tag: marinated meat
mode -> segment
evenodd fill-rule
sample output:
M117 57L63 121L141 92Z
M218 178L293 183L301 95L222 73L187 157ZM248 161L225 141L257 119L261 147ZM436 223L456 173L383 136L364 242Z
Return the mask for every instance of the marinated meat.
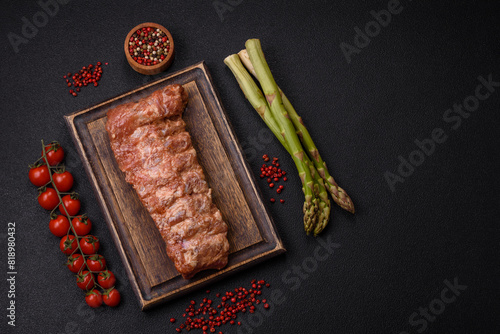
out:
M182 116L188 97L181 85L170 85L153 93L137 102L123 104L109 111L106 126L112 149L119 167L125 174L125 180L133 186L144 206L149 212L166 243L167 254L173 261L177 270L187 279L203 269L221 269L227 264L229 244L227 238L227 227L217 207L212 202L211 190L206 183L202 168L199 164Z

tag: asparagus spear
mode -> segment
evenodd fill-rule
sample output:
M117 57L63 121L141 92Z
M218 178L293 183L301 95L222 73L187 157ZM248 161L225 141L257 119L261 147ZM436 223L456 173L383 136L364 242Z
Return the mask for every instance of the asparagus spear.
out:
M321 157L318 150L307 129L304 125L302 119L293 107L291 103L282 90L278 87L283 103L284 107L296 130L302 143L305 147L311 160L313 161L316 168L335 202L344 209L352 213L355 212L354 204L348 194L335 182L334 178L330 175L325 163ZM249 56L247 50L243 49L238 54L242 62L251 74L257 77L256 73Z
M305 230L308 235L312 231L315 237L322 232L328 223L330 219L331 204L325 187L323 181L315 167L311 161L307 158L305 159L306 163L309 167L312 175L314 179L314 185L315 195L319 198L318 209L318 220L316 226L311 227Z
M304 125L301 117L297 113L288 99L281 91L285 108L289 114L290 118L296 129L298 134L317 170L321 176L333 199L340 207L352 213L355 212L354 204L349 196L335 181L333 177L329 173L326 164L321 157L318 150L307 129Z
M314 182L309 169L304 160L305 154L292 122L287 117L287 113L283 106L280 94L278 88L265 59L258 39L249 39L245 44L259 81L268 103L272 114L280 128L283 136L288 146L302 182L305 186L303 188L305 194L304 213L307 217L314 217L318 207L317 200L314 193Z
M224 59L224 63L228 66L234 75L246 97L259 114L266 124L271 130L293 158L293 155L286 141L282 131L272 114L268 104L261 91L243 66L238 56L234 54L229 56ZM301 177L302 183L302 188L306 198L304 205L304 226L307 233L317 229L316 224L317 217L315 211L312 211L306 203L308 203L307 195L309 186L303 181L306 179ZM320 207L322 208L320 224L324 228L328 222L329 218L330 206L329 201L326 203L320 203ZM311 197L309 201L313 202L318 200ZM317 183L317 179L313 179L313 183ZM317 188L320 193L321 186ZM310 162L305 162L311 165Z
M260 90L242 65L237 55L232 55L227 57L224 61L234 74L243 92L252 105L258 112L260 116L290 154L291 153L286 143L276 122L272 116L269 107ZM304 223L307 234L313 232L315 236L325 228L329 221L330 217L330 202L322 180L311 161L305 155L305 161L309 168L314 179L314 186L315 194L319 200L318 204L319 208L317 225L310 219L306 219Z

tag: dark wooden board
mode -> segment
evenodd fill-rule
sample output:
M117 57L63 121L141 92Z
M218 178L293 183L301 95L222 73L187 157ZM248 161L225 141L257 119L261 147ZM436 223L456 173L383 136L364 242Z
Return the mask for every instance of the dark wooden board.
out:
M243 157L242 152L214 88L206 65L202 62L88 109L64 116L93 187L110 230L142 309L147 308L206 285L227 275L285 251L271 218L261 199L253 177ZM166 254L165 244L152 219L131 186L125 182L124 175L119 169L110 146L105 127L107 111L120 104L137 100L166 85L175 83L183 85L189 95L188 105L183 115L200 163L204 170L207 181L213 192L213 198L229 227L228 237L230 245L229 264L222 270L210 270L199 273L189 281L182 278Z

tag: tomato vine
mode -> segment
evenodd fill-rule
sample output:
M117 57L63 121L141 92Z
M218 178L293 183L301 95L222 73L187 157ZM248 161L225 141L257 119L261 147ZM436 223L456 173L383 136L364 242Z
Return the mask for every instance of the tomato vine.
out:
M72 175L67 171L62 163L64 159L64 151L57 141L53 141L46 146L42 139L42 156L30 166L29 179L39 189L38 201L43 208L50 211L51 222L60 216L55 211L60 210L61 215L67 219L69 226L63 225L68 230L62 237L60 243L60 250L68 256L67 267L77 275L77 286L86 291L86 300L88 305L92 307L99 307L103 302L109 306L117 306L120 300L120 295L115 286L116 279L113 273L108 270L106 262L102 255L97 254L98 246L94 248L94 252L88 250L82 251L81 240L90 240L99 243L98 238L90 234L84 235L78 235L74 225L75 218L81 221L82 217L88 218L86 214L77 215L80 209L80 201L77 192L59 191L54 180L54 173L68 173L71 178L71 187L73 183ZM54 231L51 226L51 232L58 237L62 236ZM110 278L110 282L105 281Z

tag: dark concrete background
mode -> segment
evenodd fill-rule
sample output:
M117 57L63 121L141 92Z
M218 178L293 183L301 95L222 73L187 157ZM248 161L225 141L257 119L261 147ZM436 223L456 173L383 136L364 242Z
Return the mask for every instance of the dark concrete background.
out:
M1 44L1 132L2 195L0 241L0 289L0 333L172 333L175 327L167 321L172 317L180 318L190 299L200 300L207 294L201 290L146 312L141 312L65 124L62 116L91 106L205 59L239 141L257 178L262 154L278 156L291 177L283 194L287 204L268 205L288 252L210 286L213 293L233 289L255 278L269 280L273 290L284 294L269 310L254 317L239 316L246 325L242 333L499 333L499 226L499 135L500 87L479 88L479 94L491 94L483 100L472 99L481 77L500 83L499 51L500 17L498 1L402 1L397 7L393 1L318 1L306 2L225 0L217 1L73 1L48 9L55 15L44 17L36 1L2 1L0 26ZM323 262L312 258L321 241L305 235L302 228L300 183L291 160L276 140L270 140L264 125L244 97L222 59L242 49L247 38L260 38L267 58L276 79L304 119L332 173L353 198L358 212L353 216L333 206L332 220L320 239L338 244ZM116 309L104 307L94 311L83 305L83 293L77 288L58 248L58 240L48 231L48 215L36 203L36 190L27 179L27 165L38 158L41 140L58 140L67 151L66 165L76 178L75 189L83 198L83 209L91 218L111 270L117 272L123 303ZM174 36L177 56L169 71L149 78L130 69L123 54L123 40L130 28L147 20L165 25ZM98 88L85 88L77 98L70 96L61 76L97 61L108 62ZM8 326L7 223L16 222L16 327ZM416 142L432 138L433 131L438 142L430 155L419 154ZM23 17L33 23L34 15L40 26L33 36L23 36ZM383 25L373 23L372 13L392 9L391 20L382 15ZM8 38L11 32L25 39L16 53ZM449 110L466 101L474 111L460 114ZM399 170L401 159L409 161L410 156L419 166ZM258 179L266 204L271 194L265 183ZM384 175L399 175L392 191ZM237 333L236 327L227 325L220 329L225 333ZM358 38L355 27L372 35ZM340 45L352 51L346 58Z

